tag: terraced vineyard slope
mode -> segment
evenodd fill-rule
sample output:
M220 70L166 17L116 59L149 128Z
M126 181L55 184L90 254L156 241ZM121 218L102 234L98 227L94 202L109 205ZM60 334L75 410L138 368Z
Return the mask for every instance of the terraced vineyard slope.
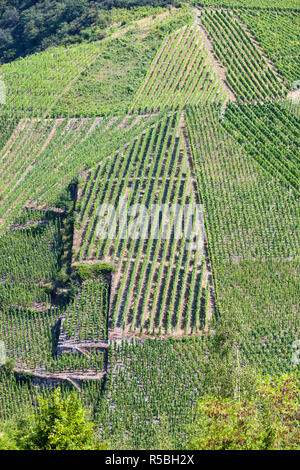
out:
M225 91L217 77L210 62L207 57L207 53L198 28L194 25L189 27L185 27L168 36L158 53L151 68L146 80L137 96L131 111L146 111L148 112L169 107L175 109L183 106L187 103L191 103L196 104L210 102L222 102L225 98Z
M299 29L300 23L299 16L293 11L285 11L280 9L264 10L266 11L246 9L237 11L238 16L247 26L257 41L274 64L276 68L289 86L295 81L299 80L300 73L299 38L296 33Z
M30 423L41 394L46 398L57 386L65 398L74 390L95 424L95 436L110 449L190 449L195 436L209 433L204 447L232 448L232 424L223 413L223 403L239 410L248 402L264 438L253 437L253 447L299 448L294 421L296 378L299 367L299 239L300 89L298 35L300 6L298 0L194 0L192 5L145 6L97 11L94 24L71 38L82 43L51 48L0 67L0 449L3 443L2 420ZM194 407L212 397L222 403L222 430L212 418L208 427ZM285 413L275 407L287 404L279 399L280 375L285 374L284 383L292 386L293 405ZM237 426L238 445L252 447L252 440L241 436L247 426ZM9 31L2 28L8 11L0 19L0 54ZM271 405L257 391L267 376L265 394L272 390ZM229 440L223 439L223 430L230 429ZM15 426L9 422L9 437ZM278 443L272 440L279 432Z
M242 145L226 131L226 120L220 119L220 113L215 107L199 108L188 108L187 121L194 156L198 163L197 175L202 192L203 206L205 210L207 234L211 249L211 258L214 269L214 279L220 311L234 319L240 331L240 346L245 355L245 362L269 372L274 371L293 370L291 359L293 342L297 339L299 328L298 302L299 288L296 274L299 268L299 234L298 225L299 203L298 196L294 190L283 183L277 174L272 175L251 156L251 149L248 144Z
M137 116L119 117L109 118L81 118L39 119L24 119L20 120L10 138L0 152L0 160L2 167L0 178L0 231L18 214L24 205L39 207L55 206L57 200L65 185L66 178L70 182L78 177L79 171L89 167L99 161L99 153L104 159L117 144L128 139L133 134L142 129L148 123Z
M118 221L118 230L112 229L113 219L117 220L118 214L113 215L109 208L117 208L121 215L126 207L132 212L128 215L135 216L134 209L142 205L146 209L156 205L165 208L187 204L200 204L197 185L182 126L182 113L179 112L165 115L143 133L134 138L122 148L116 150L113 156L88 173L79 188L79 209L76 225L81 228L75 232L76 248L74 261L86 261L99 260L113 263L118 269L113 278L111 306L111 328L122 328L127 333L138 331L142 333L165 335L178 335L194 333L206 327L213 309L212 300L213 292L211 284L210 271L205 242L205 233L198 233L195 225L191 231L199 236L194 248L188 248L195 240L183 232L181 237L176 235L180 221L173 209L166 227L158 219L154 221L155 231L141 218L136 232L131 232L131 217L123 235L122 221ZM192 222L200 227L201 222L193 213Z
M231 89L239 101L246 102L259 102L272 99L277 99L285 95L286 91L285 84L270 62L256 45L237 17L232 11L224 10L209 10L201 11L201 22L212 41L215 54L227 70L226 79Z
M83 71L88 66L95 60L100 52L100 47L99 43L92 43L75 47L63 48L64 47L50 49L40 54L34 54L23 59L1 66L0 79L4 81L6 88L6 102L4 107L0 112L11 116L15 114L29 118L33 116L41 117L48 114L61 95L67 90Z

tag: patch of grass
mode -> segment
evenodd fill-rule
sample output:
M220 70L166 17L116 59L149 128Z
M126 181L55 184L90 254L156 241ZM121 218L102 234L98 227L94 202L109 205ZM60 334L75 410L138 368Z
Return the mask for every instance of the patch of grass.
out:
M113 265L109 263L105 262L98 262L100 263L91 264L91 265L83 263L75 265L73 265L74 272L79 276L82 281L88 280L89 279L96 278L105 273L108 273L116 271L116 267Z

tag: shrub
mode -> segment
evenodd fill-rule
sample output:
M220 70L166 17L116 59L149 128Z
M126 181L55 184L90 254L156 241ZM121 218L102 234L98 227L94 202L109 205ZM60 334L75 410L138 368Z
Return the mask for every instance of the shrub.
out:
M108 273L115 272L117 268L113 265L109 263L105 262L97 262L99 263L91 264L92 265L87 264L83 264L73 265L73 268L75 272L79 277L82 281L93 278L95 278L103 274Z

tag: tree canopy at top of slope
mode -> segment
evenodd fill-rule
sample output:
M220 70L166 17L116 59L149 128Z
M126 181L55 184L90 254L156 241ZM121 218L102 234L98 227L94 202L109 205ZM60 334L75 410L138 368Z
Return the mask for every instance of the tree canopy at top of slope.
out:
M86 30L93 26L98 25L103 32L111 23L111 14L107 11L116 8L130 8L142 6L152 6L159 7L174 3L174 0L58 0L0 0L0 63L9 62L15 58L46 49L50 46L68 43L80 42L86 39L89 34Z

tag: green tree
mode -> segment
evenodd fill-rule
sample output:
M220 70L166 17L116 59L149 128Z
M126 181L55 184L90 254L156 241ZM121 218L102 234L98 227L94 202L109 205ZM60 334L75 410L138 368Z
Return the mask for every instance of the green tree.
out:
M17 444L15 440L15 437L9 429L7 429L7 425L4 423L0 423L0 450L18 450Z
M189 440L188 448L196 450L242 450L299 449L300 435L297 423L299 387L297 377L284 375L278 378L258 378L256 392L252 398L241 400L206 395L199 400L195 411L194 422L188 428Z
M36 450L82 450L93 449L98 446L95 442L94 424L88 420L86 411L82 406L80 399L76 393L69 394L67 398L62 398L59 387L57 388L48 399L40 398L38 412L28 432L24 435L20 437L20 448Z
M0 364L0 381L1 379L2 378L9 378L13 376L14 361L10 359L8 359L4 364Z
M257 371L252 367L246 366L241 364L239 350L241 341L243 341L243 336L246 326L241 318L232 318L224 313L217 327L214 335L211 339L209 348L210 352L209 360L207 361L204 375L203 388L202 393L218 396L225 398L235 398L239 400L252 396L257 385Z

